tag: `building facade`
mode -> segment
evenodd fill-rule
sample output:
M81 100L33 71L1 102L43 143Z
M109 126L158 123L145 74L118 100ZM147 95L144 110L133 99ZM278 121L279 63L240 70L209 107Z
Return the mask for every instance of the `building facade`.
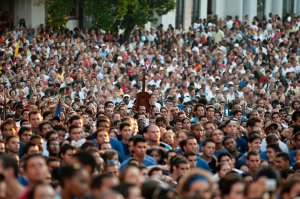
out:
M206 18L207 14L216 14L220 17L224 18L228 15L234 16L238 15L242 20L246 14L251 18L255 16L261 17L265 14L267 17L270 12L277 14L282 17L293 14L300 15L300 0L176 0L176 8L165 15L158 17L158 24L164 24L164 28L170 24L175 27L181 24L186 29L192 24L195 19L202 18ZM11 16L14 26L18 24L20 19L24 18L28 27L36 28L41 24L45 24L47 12L47 5L43 4L37 4L37 0L0 0L0 13L7 11ZM89 27L89 20L83 15L78 14L79 7L78 0L74 0L75 7L74 11L70 14L67 27L71 29L75 27Z

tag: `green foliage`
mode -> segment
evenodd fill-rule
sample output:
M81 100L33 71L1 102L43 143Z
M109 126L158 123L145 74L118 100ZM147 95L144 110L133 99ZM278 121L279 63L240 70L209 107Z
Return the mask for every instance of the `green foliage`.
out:
M47 5L47 25L51 26L55 28L61 28L65 26L68 20L68 16L74 6L74 1L70 0L48 0L46 1Z
M141 26L149 22L156 22L156 15L160 16L167 13L175 8L175 0L84 0L85 4L85 10L87 15L92 17L92 22L95 27L100 28L106 30L116 30L119 28L125 29L125 32L130 32L136 25Z

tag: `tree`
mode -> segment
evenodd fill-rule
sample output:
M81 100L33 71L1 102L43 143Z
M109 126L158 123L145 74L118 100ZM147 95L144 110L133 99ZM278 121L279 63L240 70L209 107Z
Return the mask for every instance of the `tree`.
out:
M84 0L84 7L86 14L92 18L92 23L95 27L107 30L117 31L120 28L125 30L124 35L124 39L127 41L132 31L136 25L141 26L149 22L156 22L156 15L160 16L167 13L175 8L175 0Z

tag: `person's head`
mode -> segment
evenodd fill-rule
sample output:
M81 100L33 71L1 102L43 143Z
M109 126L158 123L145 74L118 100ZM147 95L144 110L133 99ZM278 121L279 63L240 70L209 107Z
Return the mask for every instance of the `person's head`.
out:
M233 136L237 136L238 131L237 128L238 126L236 121L232 120L227 120L224 125L223 130L225 134L226 135Z
M89 175L92 175L94 173L96 166L96 161L91 153L90 153L86 151L78 151L74 156L74 161L75 163L79 163L82 167L82 168L86 170Z
M60 167L60 160L58 158L54 157L49 157L47 160L47 165L50 172L51 174L53 170Z
M71 116L68 120L68 126L74 125L78 126L82 128L83 126L83 118L81 116L77 115L75 115Z
M210 138L211 136L212 131L216 129L216 125L213 123L215 122L209 121L207 122L206 122L204 126L205 130L206 137Z
M142 159L146 156L146 152L148 148L148 145L146 139L142 137L138 136L136 136L135 138L134 136L133 143L133 153L134 157L136 157L140 159Z
M227 151L231 153L235 153L237 150L237 144L235 139L233 138L235 137L229 136L225 136L222 143L223 143L223 145L226 149Z
M196 153L192 151L188 151L184 153L184 156L188 161L190 165L190 168L193 169L197 167L197 153Z
M5 153L5 141L1 140L0 141L0 153Z
M229 176L229 175L225 177L220 179L219 183L219 187L221 194L224 199L243 199L244 197L244 192L245 184L243 180L238 176Z
M97 121L96 125L97 129L101 128L105 128L105 129L109 130L111 125L110 123L110 119L109 118L105 116L102 116L98 118Z
M212 197L213 189L213 183L211 175L206 171L197 169L197 170L192 171L186 175L180 180L179 187L178 189L182 197L187 197L192 195L198 192L204 199L209 199Z
M289 169L290 167L290 158L288 153L282 152L280 152L276 154L275 165L277 169L281 171L282 170Z
M193 136L198 140L200 140L200 138L204 137L205 133L203 126L199 123L195 123L191 125L190 132L192 136Z
M60 172L59 181L61 186L65 193L74 197L76 197L81 198L86 196L89 192L89 175L86 170L82 168L80 164L76 163L76 164L71 165L60 168Z
M9 136L16 135L17 133L17 129L15 125L15 121L14 121L10 118L9 118L3 122L1 126L2 137L3 136L5 138Z
M221 163L228 163L231 167L231 169L235 167L234 166L235 161L233 161L234 159L230 153L228 152L221 152L218 157L218 162Z
M189 172L190 171L190 167L189 162L186 158L178 157L173 157L171 160L171 166L170 171L175 181L176 179L177 181L178 177L179 177L183 176Z
M46 162L46 161L42 155L38 154L35 154L27 156L24 162L24 171L26 175L31 186L35 185L39 183L44 183L49 172L48 169Z
M247 153L247 158L246 162L249 169L249 173L253 174L259 169L261 161L259 153L255 151L249 151L248 155Z
M4 176L8 178L17 179L19 172L19 166L17 161L16 158L13 157L9 155L5 155L4 154L0 155L0 173L4 175Z
M281 150L279 146L280 145L274 144L269 144L267 147L266 153L268 161L268 162L272 164L275 163L276 155L277 153L281 152Z
M128 183L140 186L143 183L144 179L143 174L142 176L141 171L137 166L131 165L129 165L120 175L120 182L123 183Z
M40 123L44 120L43 119L41 113L42 112L36 111L31 111L29 114L29 121L31 125L31 127L36 128L38 128Z
M43 184L38 184L33 187L32 187L28 193L28 198L33 199L38 199L42 198L49 199L54 199L55 197L55 190L52 188L53 187L47 184L45 184L41 183Z
M224 138L224 134L220 129L216 129L212 131L211 134L211 138L216 145L221 144L222 144L222 142Z
M251 135L253 136L249 136L248 141L248 147L249 151L257 151L255 152L259 153L261 145L262 139L261 137L255 134Z
M71 141L80 141L78 140L82 139L83 133L82 127L81 129L80 127L75 125L71 125L70 127L69 125L69 137Z
M48 131L54 130L53 129L51 122L47 121L43 121L45 122L41 122L39 125L39 129L41 133L41 134L44 138L46 134Z
M109 173L113 174L111 175L119 176L119 162L115 160L107 160L105 163L104 172Z
M121 122L119 129L122 136L122 140L126 142L128 142L128 141L133 134L131 125L128 123L124 123L126 122L122 123Z
M151 125L147 127L146 126L145 134L144 132L144 137L150 142L157 143L161 142L160 141L161 136L159 127L156 125Z
M300 126L300 111L298 110L296 111L292 114L292 121L294 125L299 126Z
M6 142L5 147L6 145L6 149L8 153L16 154L18 153L20 148L19 137L12 135L13 136L8 136L5 141Z
M290 199L297 198L299 196L300 184L300 180L298 176L296 176L291 178L283 184L280 193L280 195L282 199Z
M96 139L99 145L101 145L102 144L110 141L109 135L109 131L105 128L99 128L96 132Z
M205 105L201 104L199 104L195 106L194 111L195 115L198 117L205 115Z
M25 144L30 142L30 139L32 135L32 131L31 128L27 127L21 127L18 132L19 137L21 142L24 142Z
M68 165L73 164L74 160L74 156L76 152L76 148L74 146L67 144L62 146L59 153L59 157L61 158L61 161L63 165Z
M39 154L41 153L40 146L36 144L31 143L27 143L24 147L24 156L26 157L30 155Z
M217 164L216 170L217 172L219 177L221 178L225 177L227 173L231 171L231 165L229 163L223 162L221 162Z
M193 137L191 136L189 137L185 140L181 141L184 142L183 149L184 152L191 151L196 152L194 153L198 153L199 149L199 144L198 144L196 139Z
M203 155L208 158L212 158L214 154L215 150L215 142L214 144L213 140L209 139L205 139L207 140L204 140L202 148L203 152Z

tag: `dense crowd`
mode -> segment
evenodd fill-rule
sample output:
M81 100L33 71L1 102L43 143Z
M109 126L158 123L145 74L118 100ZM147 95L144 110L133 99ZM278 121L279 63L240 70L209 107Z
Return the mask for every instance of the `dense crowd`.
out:
M213 15L197 20L186 31L181 27L163 26L139 27L134 30L129 39L122 34L95 29L83 30L77 28L73 30L55 29L41 25L38 29L28 28L24 19L11 31L2 33L0 40L0 101L2 114L0 144L0 198L41 199L79 199L83 198L104 199L159 199L200 198L249 199L269 198L292 199L300 196L300 30L300 17L288 17L283 19L271 13L262 19L246 17L242 19L229 16L223 19ZM143 70L146 71L146 91L150 95L145 104L137 104L136 95L143 90Z

